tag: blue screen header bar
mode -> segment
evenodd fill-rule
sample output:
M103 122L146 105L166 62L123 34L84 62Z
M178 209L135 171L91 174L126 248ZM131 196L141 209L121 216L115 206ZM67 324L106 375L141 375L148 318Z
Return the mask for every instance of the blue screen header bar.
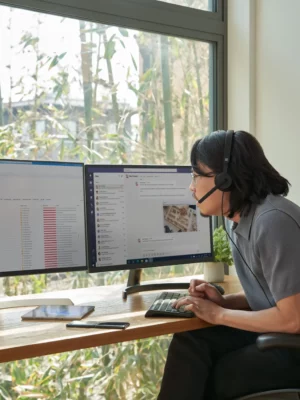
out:
M63 166L78 167L82 167L83 165L83 163L66 162L46 161L25 161L19 160L21 161L15 160L1 160L0 158L0 163L3 164L20 164L29 165L36 166L34 165L55 166Z

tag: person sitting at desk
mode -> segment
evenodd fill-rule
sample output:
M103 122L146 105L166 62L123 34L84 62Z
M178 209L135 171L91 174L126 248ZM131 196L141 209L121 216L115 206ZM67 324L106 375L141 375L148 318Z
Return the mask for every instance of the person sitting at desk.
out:
M235 267L244 292L222 296L211 284L201 280L192 280L189 289L189 296L178 301L174 306L179 307L183 305L200 319L218 326L175 334L170 345L158 400L172 400L231 399L247 394L286 387L298 387L300 379L300 353L294 350L278 349L260 353L255 344L258 333L269 332L300 333L300 207L285 198L289 190L289 182L278 173L267 159L258 141L249 133L242 131L218 131L196 141L191 150L192 182L190 187L202 215L211 216L225 216L227 233L230 239Z

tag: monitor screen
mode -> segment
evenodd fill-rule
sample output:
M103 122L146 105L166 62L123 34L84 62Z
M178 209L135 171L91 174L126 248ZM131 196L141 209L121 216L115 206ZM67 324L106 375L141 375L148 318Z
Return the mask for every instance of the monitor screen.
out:
M34 161L22 161L0 160L0 252L1 256L0 271L0 276L56 272L86 269L84 204L83 163L69 163Z
M191 167L185 167L155 166L85 165L86 204L87 218L88 266L90 272L97 272L113 270L199 262L212 260L212 229L211 218L201 216L189 187L191 180Z

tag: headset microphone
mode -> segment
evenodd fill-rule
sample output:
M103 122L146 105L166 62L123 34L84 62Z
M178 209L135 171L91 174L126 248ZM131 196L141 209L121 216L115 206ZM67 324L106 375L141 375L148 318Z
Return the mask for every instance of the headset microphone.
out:
M218 189L218 186L215 186L201 198L198 201L198 203L202 203L205 200L213 193Z

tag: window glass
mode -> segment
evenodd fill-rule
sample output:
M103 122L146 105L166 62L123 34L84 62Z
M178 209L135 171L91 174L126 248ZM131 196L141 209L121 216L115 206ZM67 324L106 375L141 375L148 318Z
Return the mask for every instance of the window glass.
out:
M9 158L72 161L95 163L162 164L188 165L190 148L195 139L208 133L210 122L210 59L212 52L208 43L144 32L0 6L0 157ZM60 274L60 280L53 274L34 278L42 282L36 286L42 291L98 284L118 283L127 279L128 271L90 275L81 272ZM180 275L195 270L195 265L144 269L144 278L153 279L159 277ZM35 291L31 285L32 277L5 278L5 293L10 295ZM11 285L12 280L21 282Z
M182 6L188 7L200 10L209 11L213 11L213 0L158 0L156 1L161 1L163 2L172 4Z

